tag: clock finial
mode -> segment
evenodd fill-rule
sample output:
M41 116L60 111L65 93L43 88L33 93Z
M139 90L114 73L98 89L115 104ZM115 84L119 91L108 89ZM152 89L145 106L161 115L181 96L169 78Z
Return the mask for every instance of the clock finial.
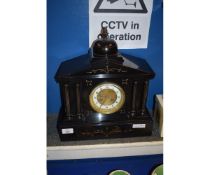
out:
M101 37L103 39L107 39L108 37L108 32L107 27L102 27L101 30L100 34L98 36L99 39Z

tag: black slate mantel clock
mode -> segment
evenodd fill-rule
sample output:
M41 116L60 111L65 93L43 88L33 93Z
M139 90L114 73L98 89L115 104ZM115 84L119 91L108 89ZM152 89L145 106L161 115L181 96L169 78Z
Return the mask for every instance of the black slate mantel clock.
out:
M107 28L102 28L97 40L94 41L88 54L84 55L62 62L55 76L56 81L59 82L61 98L61 107L57 123L57 127L61 141L70 140L95 139L100 138L128 137L137 136L147 136L152 134L152 118L146 107L149 80L153 78L155 75L153 71L145 60L127 55L122 55L118 53L117 45L115 41L108 38Z

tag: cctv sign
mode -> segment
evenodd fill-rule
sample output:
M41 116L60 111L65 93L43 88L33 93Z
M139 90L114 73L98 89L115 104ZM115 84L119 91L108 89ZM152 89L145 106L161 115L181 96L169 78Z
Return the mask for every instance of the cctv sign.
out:
M113 39L117 42L119 49L128 49L143 48L147 48L149 33L150 24L153 2L153 0L89 0L89 46L91 46L92 42L96 39L99 33L100 33L101 27L107 27L109 34L109 39Z

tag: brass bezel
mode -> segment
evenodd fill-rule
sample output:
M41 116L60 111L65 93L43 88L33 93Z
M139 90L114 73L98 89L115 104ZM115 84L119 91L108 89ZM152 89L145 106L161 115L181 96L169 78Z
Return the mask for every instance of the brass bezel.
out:
M97 113L107 114L111 114L116 112L120 110L124 104L125 102L125 93L123 89L118 85L116 83L108 82L103 82L105 83L101 83L96 86L91 92L89 96L89 101L90 105L94 111L99 112ZM111 109L102 109L97 106L96 105L93 101L93 95L96 90L100 87L104 85L107 85L105 84L110 84L114 85L118 90L119 88L119 90L121 94L121 99L119 103L114 107Z

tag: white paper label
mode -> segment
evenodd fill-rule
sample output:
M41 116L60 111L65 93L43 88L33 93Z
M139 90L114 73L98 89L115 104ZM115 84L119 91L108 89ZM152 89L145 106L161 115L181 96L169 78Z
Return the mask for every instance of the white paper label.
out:
M146 126L146 124L133 124L132 128L145 128Z
M64 128L66 129L62 129L62 134L73 134L74 133L74 129L72 128Z
M119 50L120 49L146 48L147 48L149 31L152 11L153 4L153 0L89 0L89 46L91 46L92 42L97 39L97 37L100 32L102 26L107 28L109 33L109 37L117 42Z

